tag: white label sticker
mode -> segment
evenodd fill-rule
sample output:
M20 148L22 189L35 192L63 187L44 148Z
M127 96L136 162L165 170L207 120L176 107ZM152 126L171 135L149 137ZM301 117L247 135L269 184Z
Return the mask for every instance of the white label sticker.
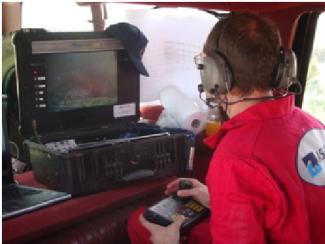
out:
M114 118L116 118L130 116L136 115L136 104L134 103L127 103L129 104L125 104L115 105L113 108L113 114Z
M303 136L300 142L298 149L297 164L298 172L301 178L310 183L314 185L321 186L325 186L325 129L311 129Z

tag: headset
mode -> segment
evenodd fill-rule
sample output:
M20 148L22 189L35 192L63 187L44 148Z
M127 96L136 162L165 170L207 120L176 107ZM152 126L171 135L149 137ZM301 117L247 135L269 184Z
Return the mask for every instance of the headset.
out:
M227 105L231 105L242 101L253 100L260 100L269 99L287 96L289 94L288 89L292 84L298 84L300 91L302 87L297 79L297 61L295 53L292 50L281 47L279 51L279 63L274 75L273 81L271 85L273 90L282 91L277 95L258 97L244 97L234 101L227 101L226 99L220 100L220 95L225 95L233 88L234 84L233 74L231 66L226 57L222 52L216 51L208 55L204 54L195 55L194 60L200 73L202 83L198 87L201 99L210 107L215 107L221 105L212 105L218 98L219 102ZM202 94L205 90L213 96L205 100L202 98ZM219 45L219 40L228 24L226 24L221 32L217 42Z

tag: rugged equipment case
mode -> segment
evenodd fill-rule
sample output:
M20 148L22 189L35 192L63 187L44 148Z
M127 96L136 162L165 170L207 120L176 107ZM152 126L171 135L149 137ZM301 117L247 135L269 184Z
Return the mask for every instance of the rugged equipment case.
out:
M183 174L189 159L193 137L192 133L184 130L164 129L155 126L138 123L139 117L139 75L120 42L104 32L51 33L41 29L23 29L15 34L13 41L15 51L18 97L21 132L28 140L24 141L28 148L35 178L52 189L67 192L73 195L83 195L114 188L139 181L149 181L162 177ZM39 104L38 87L33 85L39 80L46 80L46 72L40 68L35 72L35 67L44 67L39 65L43 59L42 53L34 53L34 42L42 41L46 44L57 41L60 45L66 41L75 47L79 40L97 40L110 43L118 58L118 102L113 105L57 112L49 112L46 107ZM132 112L127 111L123 114L125 103L129 110L131 105ZM114 110L122 108L122 112L117 116ZM41 76L34 76L38 72L42 72ZM42 101L47 100L45 95Z

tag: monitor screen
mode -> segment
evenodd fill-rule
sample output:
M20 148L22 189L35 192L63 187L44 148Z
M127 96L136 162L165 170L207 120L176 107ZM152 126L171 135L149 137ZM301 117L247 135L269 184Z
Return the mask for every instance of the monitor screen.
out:
M99 52L62 53L55 53L46 55L45 62L47 86L47 105L49 112L59 112L86 108L113 105L118 103L118 88L117 53L114 51L101 51Z
M137 121L139 117L139 74L122 43L105 32L47 32L43 30L23 30L17 32L13 38L13 43L15 47L16 69L18 84L19 115L22 134L28 138L35 135L35 127L39 134L54 135L58 132L88 128L106 127L111 124Z

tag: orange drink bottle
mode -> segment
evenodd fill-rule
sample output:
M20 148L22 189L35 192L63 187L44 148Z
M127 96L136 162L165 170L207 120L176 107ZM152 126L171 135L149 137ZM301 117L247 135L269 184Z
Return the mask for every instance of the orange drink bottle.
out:
M209 136L216 133L219 129L221 126L221 122L219 121L208 121L206 127L205 132L206 136Z
M219 129L221 126L220 118L219 113L219 109L217 108L210 108L208 111L208 117L205 132L206 136L209 136L216 133Z

